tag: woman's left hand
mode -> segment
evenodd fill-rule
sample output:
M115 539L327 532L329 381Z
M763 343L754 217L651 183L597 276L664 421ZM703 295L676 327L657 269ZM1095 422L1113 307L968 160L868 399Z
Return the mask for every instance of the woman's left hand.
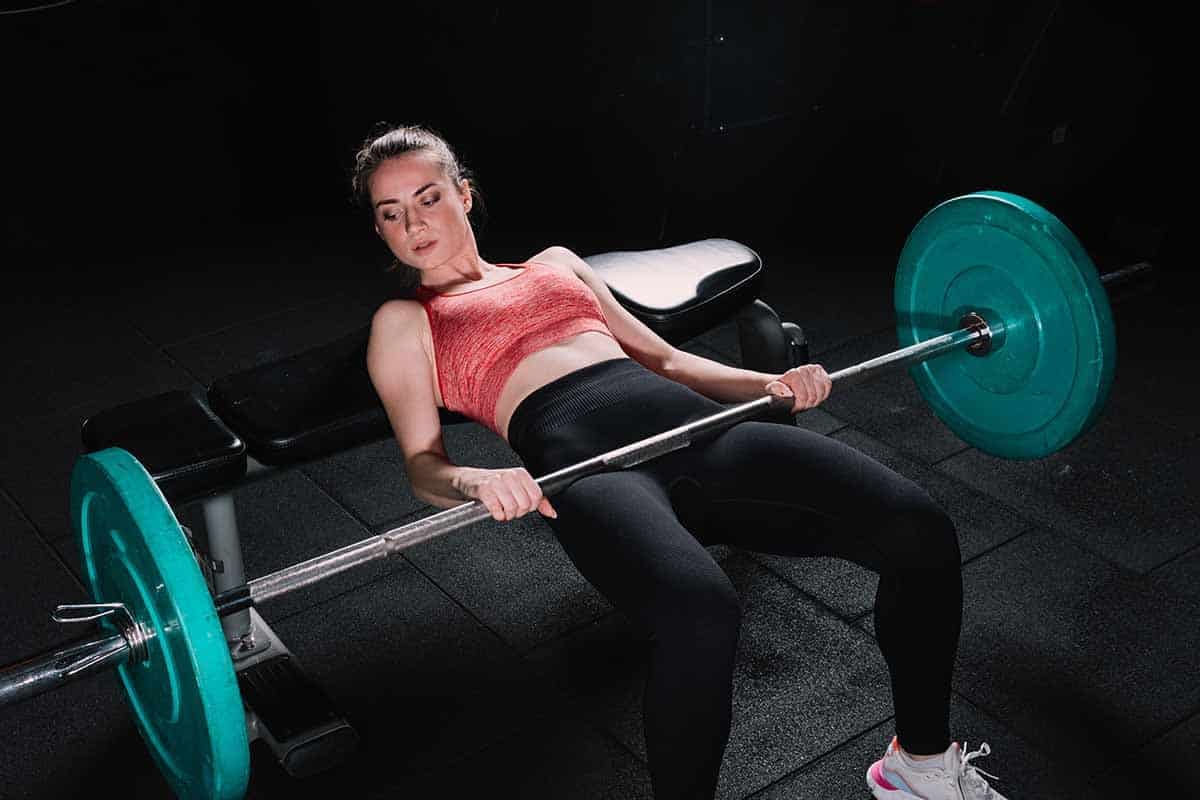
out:
M779 396L794 396L794 402L790 413L795 414L818 405L829 396L832 386L829 376L821 365L811 364L793 368L766 385L766 392Z

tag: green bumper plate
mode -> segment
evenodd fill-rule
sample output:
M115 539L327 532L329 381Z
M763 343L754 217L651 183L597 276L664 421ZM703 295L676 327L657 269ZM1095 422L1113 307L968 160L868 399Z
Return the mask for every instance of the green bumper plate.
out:
M910 369L918 387L939 418L961 438L982 451L1007 458L1028 459L1044 457L1066 446L1093 423L1107 400L1116 364L1115 334L1106 292L1088 255L1073 234L1050 212L1023 197L989 190L948 200L926 214L908 237L898 264L894 299L901 348L958 328L960 319L970 310L979 313L997 332L990 355L976 356L961 349L926 361Z
M232 799L244 796L249 776L249 752L245 715L228 648L206 584L189 545L171 509L142 465L129 452L114 448L80 457L75 466L71 483L71 512L91 593L96 602L122 603L150 634L145 662L118 667L137 725L163 775L179 798Z

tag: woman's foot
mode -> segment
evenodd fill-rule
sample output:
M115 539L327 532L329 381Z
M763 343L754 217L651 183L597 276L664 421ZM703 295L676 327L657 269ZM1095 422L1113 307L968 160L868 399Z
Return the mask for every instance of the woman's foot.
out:
M917 760L907 756L900 749L897 740L894 736L883 757L870 766L866 774L867 782L876 800L1007 800L991 788L983 776L996 777L976 768L970 762L973 758L989 755L991 751L987 743L982 744L979 750L964 754L957 743L953 743L941 756L925 760Z

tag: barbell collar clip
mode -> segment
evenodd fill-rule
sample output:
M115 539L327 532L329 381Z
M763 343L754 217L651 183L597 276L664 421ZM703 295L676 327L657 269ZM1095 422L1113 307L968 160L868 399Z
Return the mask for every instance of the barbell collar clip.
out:
M94 622L111 617L129 648L126 660L135 664L143 663L148 657L147 643L151 635L146 627L134 620L132 615L124 603L87 603L85 604L60 604L51 616L52 620L60 624L70 624ZM84 658L66 672L69 677L90 671L92 666L88 658Z

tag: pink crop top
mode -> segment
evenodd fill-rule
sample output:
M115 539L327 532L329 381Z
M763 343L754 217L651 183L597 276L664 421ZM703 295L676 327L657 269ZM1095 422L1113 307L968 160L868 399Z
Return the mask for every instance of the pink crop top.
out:
M587 285L547 265L530 261L519 274L502 282L458 293L441 294L420 286L415 294L426 310L431 330L439 390L445 407L477 421L498 432L495 409L503 387L520 362L532 353L586 331L600 331L612 337L599 303Z

